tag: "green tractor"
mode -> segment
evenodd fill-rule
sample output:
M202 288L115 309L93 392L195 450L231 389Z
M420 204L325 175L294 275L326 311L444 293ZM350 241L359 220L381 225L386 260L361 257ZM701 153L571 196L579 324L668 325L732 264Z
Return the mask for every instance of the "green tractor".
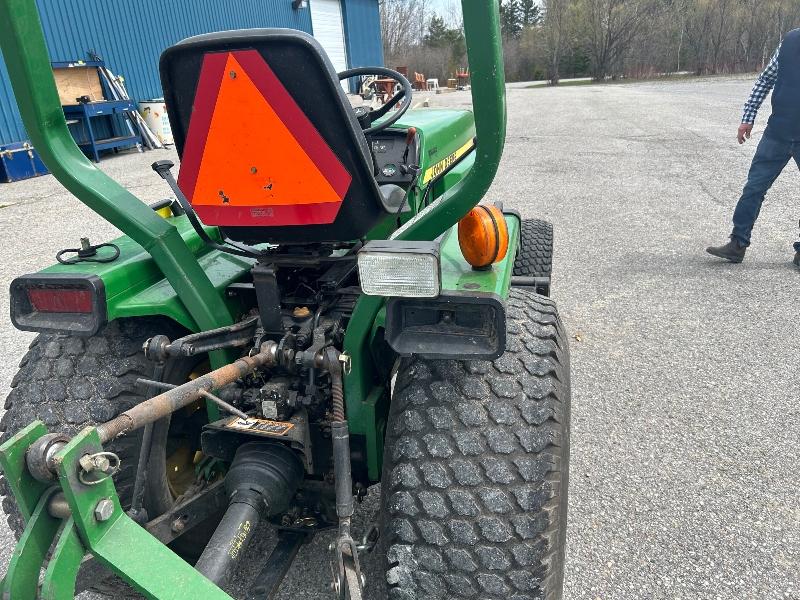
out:
M67 600L88 587L120 598L134 592L154 600L229 599L230 581L253 538L274 527L278 542L248 586L247 599L273 598L300 547L320 531L331 530L331 588L336 598L560 598L562 594L568 483L570 379L567 339L549 292L553 230L496 203L481 202L495 176L505 142L505 95L498 1L462 0L475 111L411 109L413 89L401 74L378 66L336 73L320 45L305 33L273 29L226 32L189 38L162 53L161 76L181 166L177 179L168 160L152 166L172 187L176 199L147 206L83 157L65 125L34 0L0 0L0 43L27 131L48 167L67 190L126 234L106 244L84 246L52 267L15 279L10 288L11 318L18 329L38 332L15 377L2 422L0 489L9 524L19 539L1 586L4 600ZM351 106L339 80L367 75L394 78L400 91L379 110ZM355 527L354 506L380 482L380 514L373 526Z

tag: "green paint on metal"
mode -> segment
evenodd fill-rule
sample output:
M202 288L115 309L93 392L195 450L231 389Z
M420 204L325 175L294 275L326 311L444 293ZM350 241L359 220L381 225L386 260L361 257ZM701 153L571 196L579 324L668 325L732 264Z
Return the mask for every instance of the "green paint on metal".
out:
M509 247L505 258L488 270L475 270L465 261L461 252L456 228L451 228L444 236L440 245L442 287L443 291L455 291L461 293L488 294L495 294L503 299L507 299L510 286L510 279L513 272L513 266L519 243L520 220L515 214L505 214L509 232Z
M475 135L473 112L469 110L446 108L420 108L410 110L394 125L392 129L404 130L411 126L417 127L419 133L429 136L438 136L441 131L451 131L455 142L458 146ZM438 152L432 153L433 163L450 153L447 148L441 147Z
M456 223L485 196L497 172L505 143L506 124L505 82L502 43L499 25L499 0L478 1L462 0L463 17L471 75L473 108L477 138L476 158L474 166L459 184L447 192L441 199L424 210L395 235L396 239L415 240L432 240Z
M26 452L32 443L48 433L46 426L40 421L34 421L14 435L0 446L0 467L14 496L23 519L28 520L36 508L41 497L48 488L47 484L38 481L32 477L28 471L25 459Z
M476 134L474 118L472 111L447 109L422 109L408 111L401 120L393 127L405 130L409 127L416 127L419 140L421 175L419 181L421 187L427 187L426 176L429 170L445 161L455 153L466 146L471 146Z
M473 167L475 163L475 153L472 153L445 175L441 183L442 191L436 193L435 198L439 197L447 190L451 189L464 178Z
M498 0L478 1L462 0L462 6L472 84L472 94L477 150L451 173L443 186L444 193L433 203L406 222L394 237L406 240L433 240L449 229L485 196L497 172L505 143L506 123L505 84ZM376 386L380 386L379 369L371 349L370 338L373 323L385 301L381 298L362 296L357 303L345 337L345 350L352 358L352 369L345 379L345 391L350 429L354 432L378 431L378 416L365 407L365 400ZM429 138L425 139L425 128L438 118L438 111L421 111L410 111L403 121L406 126L419 124L428 152L435 146L434 138L447 137L443 129L435 133L429 128ZM377 456L367 455L369 473L376 473Z
M60 482L82 540L98 561L115 573L150 600L184 600L188 598L201 598L205 600L232 600L230 597L125 514L121 507L116 491L110 478L92 486L84 486L78 481L79 460L83 455L103 451L96 429L90 427L77 434L55 457ZM113 502L113 512L107 520L100 522L94 516L95 507L102 499ZM156 576L167 572L167 577Z
M374 425L369 422L365 413L364 402L374 387L384 385L378 378L370 345L372 328L376 316L386 301L382 297L362 296L357 303L347 328L344 345L346 353L351 357L352 369L345 377L345 396L347 404L347 415L350 431L355 434L365 434Z
M409 194L407 199L410 210L399 216L400 224L404 224L414 217L422 208L421 203L426 189L431 183L425 180L426 173L437 164L446 164L446 159L465 147L472 145L475 135L475 126L472 111L445 109L409 110L392 129L404 132L410 127L416 127L419 141L419 165L421 173L416 185ZM398 227L398 216L392 215L375 227L366 237L371 240L388 239ZM428 198L429 202L441 194L440 188L444 189L454 184L464 176L468 170L459 165L439 183ZM470 154L462 164L473 165L474 157Z
M107 478L91 486L83 485L79 479L80 468L78 462L84 455L104 452L95 427L87 427L71 439L54 457L53 461L57 468L59 481L81 537L91 551L96 543L105 535L116 520L122 518L123 512L111 478ZM99 523L94 516L94 511L99 501L105 499L112 500L114 509L109 519Z
M366 449L369 459L367 463L369 480L375 482L380 481L383 453L383 443L385 431L385 417L387 413L390 400L389 390L384 386L375 386L371 391L363 404L363 408L366 413L363 417L366 423L371 425L366 432Z
M59 526L60 522L49 514L47 507L51 497L59 489L55 487L42 494L36 507L29 519L12 555L4 581L3 597L15 600L36 600L39 581L40 571Z
M200 329L186 309L168 280L162 278L152 285L135 294L130 295L115 302L109 313L109 318L136 317L157 314L163 314L172 318L192 331L196 331ZM250 271L252 264L249 260L233 256L220 251L212 250L197 259L216 291L224 298L227 286L242 279L244 275ZM228 309L238 316L242 309L231 301Z
M353 358L354 368L350 375L345 378L345 386L349 425L352 433L366 437L368 473L372 481L378 481L380 476L383 444L382 429L388 407L388 394L385 390L385 370L377 367L384 363L393 362L394 356L374 341L382 338L382 330L385 319L385 299L362 296L348 325L345 341L346 352ZM404 130L412 126L417 129L420 147L420 165L422 174L472 141L475 135L474 117L471 111L445 109L410 110L394 128ZM449 189L465 177L475 161L473 152L446 174L429 196L429 201L437 198L441 193L440 189ZM413 190L408 199L412 211L401 216L401 222L406 222L416 214L428 184L423 185L421 175L418 189ZM367 239L388 239L397 227L397 218L392 216L371 231ZM374 399L385 396L386 402L377 403Z
M89 207L126 234L152 256L154 262L170 283L188 312L201 329L210 329L232 323L232 317L222 297L215 288L174 225L159 217L147 206L90 162L76 145L67 127L55 84L35 0L0 0L0 44L25 127L34 145L45 163L61 184ZM225 362L224 356L214 356L212 362Z
M81 263L73 265L54 264L40 272L51 274L95 275L103 281L106 297L107 317L109 321L119 318L132 318L159 315L172 319L192 332L201 331L200 326L182 301L173 286L163 275L150 254L128 236L122 236L112 241L120 248L120 257L111 263ZM225 291L227 286L242 279L250 270L255 261L210 249L202 242L186 216L167 219L176 229L202 269L219 297L224 299L231 314L238 318L243 309L238 300L227 298ZM238 357L235 351L228 350L210 353L211 368L219 368L233 361ZM221 416L217 405L207 401L206 406L210 421L218 420ZM208 234L219 241L218 228L205 227Z
M349 323L345 339L345 347L352 360L352 369L345 379L348 424L352 434L365 436L366 442L368 476L374 483L380 479L385 422L390 399L386 384L386 373L395 356L384 347L382 333L385 321L385 298L362 296ZM443 234L440 250L442 290L473 294L494 294L504 300L508 298L513 267L520 240L520 218L514 214L508 212L505 216L509 232L509 246L505 259L496 264L489 270L480 271L472 269L464 259L459 246L456 225Z
M165 278L150 255L128 236L122 236L112 241L120 248L120 257L112 263L80 263L73 265L55 264L41 271L48 274L93 275L99 277L103 282L106 295L107 317L109 321L119 318L162 315L172 319L193 332L199 331L199 326L179 297L172 285ZM255 261L208 249L199 237L185 216L168 219L175 227L202 268L219 296L225 298L225 288L231 283L238 281L247 274ZM226 298L230 312L237 316L241 309L235 302ZM206 228L212 237L218 237L218 229Z
M208 600L233 600L230 596L215 585L130 518L124 516L116 520L106 536L91 548L96 558L150 600L185 600L189 598ZM132 547L137 550L134 556L131 552Z
M56 544L49 559L40 590L40 600L74 600L77 575L82 561L86 553L78 535L74 520L70 517L63 522L59 531Z

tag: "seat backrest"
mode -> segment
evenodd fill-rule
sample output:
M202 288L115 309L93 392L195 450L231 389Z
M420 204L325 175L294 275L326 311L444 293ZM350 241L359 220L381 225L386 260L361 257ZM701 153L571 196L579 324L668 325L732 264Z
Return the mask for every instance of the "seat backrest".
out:
M300 31L279 29L257 29L209 34L186 39L162 53L160 69L168 113L181 163L178 184L204 224L219 226L228 238L245 242L306 243L361 239L387 215L377 183L367 143L331 63L316 39Z

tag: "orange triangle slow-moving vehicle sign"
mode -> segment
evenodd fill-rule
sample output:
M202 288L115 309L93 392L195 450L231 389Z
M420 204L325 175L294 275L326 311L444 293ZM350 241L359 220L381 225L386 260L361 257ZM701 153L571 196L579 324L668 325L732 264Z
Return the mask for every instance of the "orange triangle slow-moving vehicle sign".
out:
M335 220L352 180L351 176L258 52L253 49L205 54L195 96L178 183L200 218L207 224L221 226L282 226L328 224Z

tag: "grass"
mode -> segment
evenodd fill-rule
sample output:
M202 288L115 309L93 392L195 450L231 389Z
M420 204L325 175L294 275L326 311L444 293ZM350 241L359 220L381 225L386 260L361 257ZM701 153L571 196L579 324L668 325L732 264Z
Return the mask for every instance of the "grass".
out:
M553 86L546 82L534 84L526 87L525 89L533 89L553 87L572 87L581 86L596 85L600 85L605 82L598 82L591 80L583 80L579 81L566 81L560 82L557 86Z
M682 74L667 75L643 78L627 78L614 80L610 79L602 81L589 80L563 81L556 86L552 86L546 82L533 84L523 89L537 89L559 87L617 85L639 83L670 81L696 79L706 79L710 77L727 77L731 74L719 75L708 75Z

